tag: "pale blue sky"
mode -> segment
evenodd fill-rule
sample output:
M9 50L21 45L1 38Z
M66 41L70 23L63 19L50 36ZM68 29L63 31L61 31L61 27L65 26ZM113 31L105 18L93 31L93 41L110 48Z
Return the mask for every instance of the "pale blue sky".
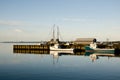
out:
M86 38L90 37L90 38L94 37L98 39L100 41L105 40L109 37L109 40L120 40L119 33L120 35L120 0L0 0L0 41L17 41L21 40L24 41L36 41L47 40L51 39L52 35L51 30L54 24L60 28L61 35L64 41L65 40L74 40L77 38Z

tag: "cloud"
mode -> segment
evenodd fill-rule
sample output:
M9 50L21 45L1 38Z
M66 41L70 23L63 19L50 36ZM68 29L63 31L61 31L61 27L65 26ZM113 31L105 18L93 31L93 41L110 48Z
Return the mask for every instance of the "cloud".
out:
M92 19L80 18L63 18L63 21L67 21L74 22L82 22L94 20Z
M17 21L5 20L0 20L0 25L11 26L19 26L26 25L26 23L22 21Z
M13 31L21 33L22 32L24 31L20 29L16 29Z
M64 18L63 21L82 21L80 19L74 18Z

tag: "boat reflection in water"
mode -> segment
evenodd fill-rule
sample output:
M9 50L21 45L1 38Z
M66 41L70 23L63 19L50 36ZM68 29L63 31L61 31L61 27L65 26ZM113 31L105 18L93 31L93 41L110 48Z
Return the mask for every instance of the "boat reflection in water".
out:
M108 53L93 53L87 52L84 54L90 57L90 58L93 62L97 60L98 59L100 58L98 57L109 57L107 58L114 57L119 57L114 54Z
M73 51L50 51L50 55L53 55L53 64L54 64L58 63L59 57L59 56L66 55L74 55ZM55 60L56 60L56 61L55 62Z
M50 51L50 55L53 55L54 58L57 58L62 55L74 55L73 51Z
M53 64L56 64L54 63L58 62L59 56L66 55L75 55L73 51L53 51L39 50L14 50L13 48L13 53L18 54L34 54L47 55L45 54L50 55L54 56L53 57ZM78 55L77 53L76 55ZM79 55L80 55L80 54L79 53ZM55 61L56 59L56 62Z
M107 58L114 57L120 57L120 55L117 55L109 53L100 53L86 52L80 52L66 51L53 51L39 50L13 50L13 53L18 54L38 54L42 55L40 54L44 55L42 54L47 55L45 54L50 55L54 56L53 57L53 59L57 59L58 61L59 56L66 55L70 55L83 56L89 56L90 60L94 61L93 62L97 60L101 57L109 57Z

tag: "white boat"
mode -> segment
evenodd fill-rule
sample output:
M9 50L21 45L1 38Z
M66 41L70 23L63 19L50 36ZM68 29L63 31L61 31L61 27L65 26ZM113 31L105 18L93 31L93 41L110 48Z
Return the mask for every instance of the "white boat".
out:
M66 51L70 51L70 52L74 50L73 48L61 48L60 49L59 44L54 44L54 46L50 46L50 51L63 51L61 52L65 51L68 52Z
M55 28L54 30L55 26L54 24L53 29L53 41L52 41L54 45L52 46L50 46L50 51L73 51L73 48L60 48L59 43L59 28L57 26L57 39L55 39ZM69 44L68 43L68 45L69 45Z
M101 53L107 53L114 54L115 53L115 49L111 49L103 48L97 48L97 44L95 43L91 43L90 46L86 46L85 48L86 52L90 52Z

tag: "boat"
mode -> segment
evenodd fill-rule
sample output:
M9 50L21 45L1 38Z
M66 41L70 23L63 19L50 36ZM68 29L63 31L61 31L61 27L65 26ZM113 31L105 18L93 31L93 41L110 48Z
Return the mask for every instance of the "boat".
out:
M50 50L53 51L73 51L75 49L71 48L60 48L59 44L57 43L52 46L50 46Z
M94 42L89 45L91 46L86 46L85 48L86 52L101 53L105 53L114 54L115 53L115 49L114 48L110 49L106 48L97 48L97 44Z
M71 48L62 48L60 47L59 38L59 28L57 26L57 39L55 39L55 28L54 30L55 26L54 24L53 29L53 39L51 41L53 45L50 46L50 51L73 51L75 49Z

